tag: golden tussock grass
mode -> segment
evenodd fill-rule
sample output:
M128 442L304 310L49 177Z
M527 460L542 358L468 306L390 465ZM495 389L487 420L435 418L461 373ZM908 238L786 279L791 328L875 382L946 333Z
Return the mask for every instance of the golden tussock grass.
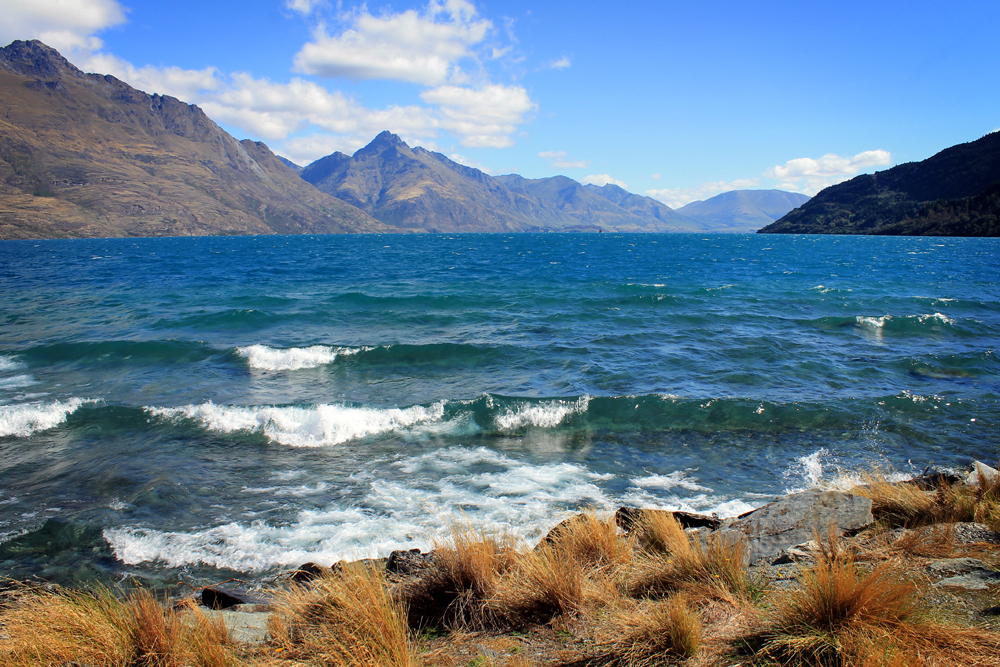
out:
M592 510L588 510L562 525L548 542L556 551L573 560L581 567L588 569L616 569L631 563L633 555L633 540L623 536L613 516L602 518Z
M108 589L100 588L91 592L61 590L53 592L37 589L25 590L0 616L5 632L10 638L0 651L0 663L12 667L62 664L72 662L104 667L227 667L236 663L228 648L228 638L225 627L201 614L185 616L165 607L147 590L136 590L121 599Z
M890 527L899 526L910 528L942 523L965 522L984 523L994 530L1000 530L1000 478L990 481L980 474L977 485L969 486L962 483L950 484L942 481L934 490L924 490L917 485L893 482L884 471L874 471L861 475L862 484L852 489L853 493L870 498L873 504L872 511L877 520Z
M408 617L411 626L418 627L441 624L456 627L491 627L499 622L495 600L501 588L501 580L514 564L516 551L514 538L505 534L496 535L479 532L468 526L453 529L451 544L437 546L433 553L433 564L401 587L399 595L409 610Z
M310 583L309 588L298 586L279 592L273 603L273 611L268 628L274 642L282 648L286 657L308 659L309 663L326 667L410 667L411 657L405 607L391 595L382 573L369 567L349 566Z
M658 603L640 613L623 619L623 624L627 629L627 635L615 645L616 663L630 667L646 667L680 661L694 656L698 651L704 635L704 625L685 594L681 593Z
M900 564L889 559L866 568L840 550L834 538L828 538L822 554L814 565L802 571L800 587L776 597L769 628L761 651L782 665L830 667L861 664L883 667L895 665L957 665L996 664L997 635L973 628L959 628L938 623L932 619L916 583L902 577Z
M646 595L664 595L678 590L703 597L724 599L734 602L749 602L761 593L761 586L748 572L748 549L745 539L738 535L711 534L703 538L698 534L685 534L675 519L667 515L656 532L658 549L636 558L630 588L631 594Z

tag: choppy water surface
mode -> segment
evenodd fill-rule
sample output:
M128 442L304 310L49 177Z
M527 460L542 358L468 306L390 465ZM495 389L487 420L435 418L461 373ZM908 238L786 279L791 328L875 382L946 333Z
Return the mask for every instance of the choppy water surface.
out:
M1000 408L1000 294L997 239L606 235L351 236L0 242L0 574L56 578L209 577L231 570L261 576L310 560L326 562L430 545L457 521L512 528L530 541L576 508L628 504L736 515L784 493L877 461L905 471L927 465L964 466L973 458L997 461Z

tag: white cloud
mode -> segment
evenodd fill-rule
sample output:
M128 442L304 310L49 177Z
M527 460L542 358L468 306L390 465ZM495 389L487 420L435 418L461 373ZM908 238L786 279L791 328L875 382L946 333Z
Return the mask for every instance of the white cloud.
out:
M471 48L482 42L492 28L491 21L477 18L476 8L466 0L432 0L421 13L411 10L396 14L371 15L365 7L341 18L351 26L337 34L329 35L324 24L318 26L311 41L304 46L294 58L297 71L327 77L343 77L356 80L369 79L392 79L433 86L465 80L457 62L474 55Z
M698 186L689 188L671 188L647 190L645 194L666 204L672 208L678 208L694 201L707 199L723 192L757 187L760 183L759 179L738 179L730 182L723 181L704 183Z
M514 144L511 136L526 117L536 106L531 100L525 89L518 86L507 86L491 84L476 89L456 86L443 86L423 92L420 96L425 102L440 106L440 124L442 128L460 137L461 145L468 147L506 147Z
M650 178L654 180L660 180L662 176L658 173L655 173L651 175Z
M319 6L323 4L323 0L286 0L285 5L287 9L291 10L303 15L309 15Z
M497 172L465 156L455 153L453 153L447 156L453 161L464 166L477 169L485 173L493 175Z
M623 188L623 189L627 189L627 184L614 178L607 174L600 174L596 175L590 175L583 178L580 182L584 184L593 184L598 186L602 186L609 184L613 184Z
M548 67L552 69L565 69L571 67L572 63L572 59L567 56L562 56L562 57L549 63Z
M551 166L555 168L564 169L586 168L590 166L590 161L575 160L566 160L566 151L544 151L538 153L538 157L545 159L553 160Z
M185 101L197 100L203 91L217 90L222 84L215 67L210 67L200 70L187 70L177 67L160 68L149 66L138 68L126 61L106 53L97 53L78 61L78 66L86 71L112 75L145 92L174 96Z
M827 154L818 159L808 158L800 158L789 160L783 165L775 166L764 175L779 181L778 188L812 195L826 187L839 183L873 167L890 165L892 161L891 153L884 150L872 150L860 153L852 157L844 157L833 154Z
M114 0L0 0L0 44L5 45L16 39L38 39L65 54L77 49L91 50L100 48L103 42L93 34L107 28L125 22L125 10Z

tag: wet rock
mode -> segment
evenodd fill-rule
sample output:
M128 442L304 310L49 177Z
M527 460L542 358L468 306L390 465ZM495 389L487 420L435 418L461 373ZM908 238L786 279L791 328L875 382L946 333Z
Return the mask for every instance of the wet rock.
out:
M790 547L804 543L818 535L823 536L831 526L838 535L855 533L873 523L870 499L842 492L813 489L794 494L759 508L720 530L719 534L741 534L747 539L750 549L750 562L773 557Z
M392 551L386 563L385 569L389 573L400 575L410 575L433 565L433 556L431 553L425 554L418 549L412 549L407 551L401 550Z
M206 587L200 590L200 603L214 610L226 609L238 605L269 605L269 600L262 595L250 592L218 587Z
M313 562L307 562L299 567L299 568L289 576L290 580L297 583L307 583L320 578L331 570Z
M683 528L707 528L711 530L716 530L722 525L722 521L717 517L680 511L656 510L624 506L616 510L615 521L627 534L641 521L644 515L657 514L670 514L678 521Z
M900 482L900 484L914 486L920 489L933 491L944 485L951 485L960 481L960 477L950 473L932 470L928 467L919 475L911 479Z

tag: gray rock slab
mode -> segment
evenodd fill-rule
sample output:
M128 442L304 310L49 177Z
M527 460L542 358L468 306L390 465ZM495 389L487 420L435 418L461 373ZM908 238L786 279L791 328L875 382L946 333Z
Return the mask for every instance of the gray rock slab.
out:
M948 587L961 588L967 590L986 590L992 586L1000 585L1000 573L994 572L987 570L977 570L969 573L944 579L933 585L940 587Z
M939 574L965 574L979 570L988 570L987 566L982 560L971 558L950 558L932 562L927 567L932 573Z
M270 614L261 612L235 611L231 609L219 610L201 609L210 618L221 618L225 624L231 639L238 642L247 643L263 643L267 635L267 625Z
M981 478L988 485L995 484L1000 476L1000 471L979 461L975 461L973 465L973 469L966 479L965 484L972 486L979 486Z
M833 526L838 534L854 532L872 524L871 499L838 491L811 489L800 493L793 494L758 509L719 531L723 534L739 533L745 536L750 545L750 562L772 557L789 548L826 534L829 527Z

